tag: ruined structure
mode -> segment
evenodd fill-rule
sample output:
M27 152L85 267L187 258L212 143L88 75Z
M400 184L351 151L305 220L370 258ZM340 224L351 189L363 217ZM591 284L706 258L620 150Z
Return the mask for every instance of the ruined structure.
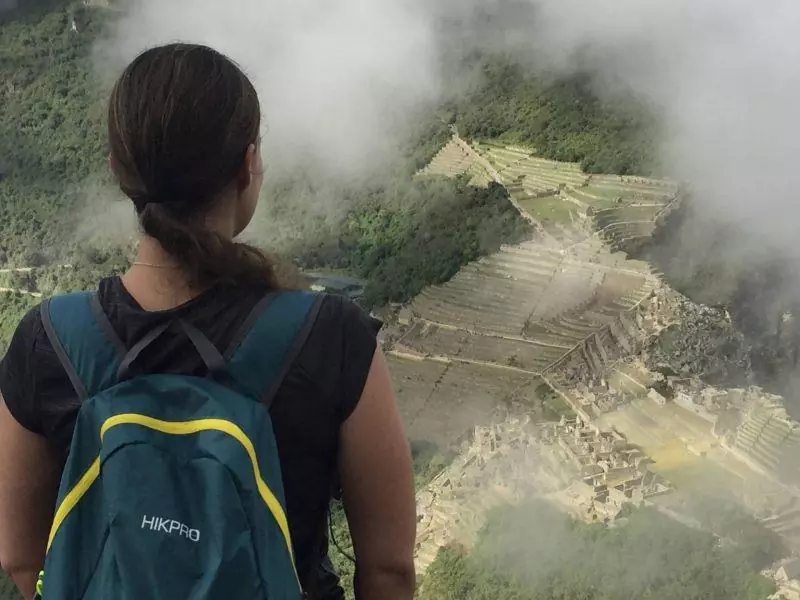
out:
M778 591L769 598L769 600L800 600L800 559L796 558L792 558L781 561L763 574L774 580L778 587Z
M486 512L494 507L536 496L550 500L575 516L590 522L608 522L616 518L625 504L640 504L647 499L671 491L669 483L648 469L652 461L617 432L602 431L576 417L564 417L558 422L536 424L528 417L521 415L493 425L475 427L469 439L465 441L456 460L417 495L418 511L418 533L416 553L417 571L423 574L441 546L454 542L469 546L484 523Z
M601 374L607 361L637 350L665 323L659 281L644 266L612 253L596 237L566 248L533 242L503 248L498 253L466 266L450 282L424 290L414 301L387 338L393 340L385 347L397 380L400 402L413 436L415 431L441 440L442 433L450 431L458 435L475 423L484 422L499 410L537 402L536 389L551 378L558 387L568 387ZM562 398L580 413L582 409L567 394ZM432 423L432 413L440 413L443 423Z
M605 520L615 517L626 503L639 505L648 498L670 492L671 485L660 476L650 471L649 467L653 462L641 449L629 443L623 434L615 431L602 431L597 427L585 422L579 417L569 418L563 417L559 423L550 423L542 426L542 438L545 443L557 443L564 451L567 458L579 472L579 477L572 489L578 493L572 497L579 506L589 505L592 520L596 520L602 515Z
M478 163L476 155L455 135L436 155L428 165L418 173L418 177L441 175L452 177L469 174L470 178L470 184L479 187L486 187L493 179L489 172Z
M679 495L664 495L673 490L670 473L707 474L721 480L756 517L800 552L800 427L784 413L782 400L750 385L748 360L726 311L695 304L668 287L647 263L632 260L624 253L649 236L678 203L678 186L662 180L581 174L578 166L539 159L523 148L467 143L456 136L419 176L468 174L475 186L494 181L505 186L519 212L534 225L535 238L471 263L445 284L429 287L398 313L384 339L409 435L454 448L471 431L456 461L419 494L418 569L423 572L442 544L456 542L470 546L489 508L535 494L588 521L613 522L625 505L647 503L690 527L701 526L681 510ZM701 378L725 380L732 369L742 377L742 387L729 389L704 384Z
M648 468L649 460L618 433L600 432L587 423L617 405L604 371L618 359L641 351L651 337L672 323L670 293L647 263L631 260L620 251L628 241L650 235L658 219L675 201L678 186L667 181L585 175L577 165L539 159L525 148L469 144L455 135L418 177L468 175L475 186L493 181L506 187L517 210L534 226L535 240L501 248L499 252L469 264L447 283L427 288L398 314L383 338L409 436L452 447L470 430L472 442L452 465L419 495L420 533L417 554L419 569L424 570L439 546L453 540L469 545L488 506L532 493L545 496L584 519L612 520L625 502L638 503L670 487ZM542 216L541 201L564 217L560 222ZM516 415L524 415L527 425L511 425ZM541 430L534 423L552 423Z
M557 162L535 156L531 149L514 146L504 146L488 143L475 143L471 148L490 165L484 167L493 178L507 188L512 200L526 216L534 220L548 237L563 242L574 242L583 238L586 232L597 232L615 249L628 250L651 236L657 224L677 205L678 187L674 182L649 178L603 175L589 175L582 172L579 164Z
M557 457L540 444L536 428L529 418L521 417L486 427L475 427L470 438L465 441L456 460L417 495L418 527L416 558L417 571L422 574L434 559L440 547L455 541L470 545L483 523L486 512L493 507L510 502L516 502L526 495L551 493L565 487L569 480Z

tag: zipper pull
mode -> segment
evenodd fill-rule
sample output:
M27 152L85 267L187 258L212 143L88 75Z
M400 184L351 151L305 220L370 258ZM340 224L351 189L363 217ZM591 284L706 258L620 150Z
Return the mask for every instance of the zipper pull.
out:
M32 600L41 600L42 598L43 584L44 572L43 570L39 572L37 581L36 586L36 592Z

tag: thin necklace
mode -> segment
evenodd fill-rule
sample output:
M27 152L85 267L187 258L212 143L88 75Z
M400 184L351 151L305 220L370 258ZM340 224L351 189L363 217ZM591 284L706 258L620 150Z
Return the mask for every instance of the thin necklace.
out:
M176 265L165 265L148 263L136 261L130 264L133 266L139 266L152 268L163 269L176 269L180 267Z

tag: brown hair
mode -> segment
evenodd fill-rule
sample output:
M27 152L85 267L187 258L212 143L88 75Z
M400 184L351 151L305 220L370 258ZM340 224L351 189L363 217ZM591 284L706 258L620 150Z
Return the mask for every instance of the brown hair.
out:
M232 241L204 226L205 216L218 198L232 184L243 167L248 146L258 142L261 116L257 93L246 75L228 58L208 47L189 44L172 44L148 50L137 57L125 70L113 88L109 104L108 121L109 144L121 190L133 201L142 231L158 241L166 252L179 263L192 284L204 286L222 282L240 284L259 282L278 287L274 261L259 249Z

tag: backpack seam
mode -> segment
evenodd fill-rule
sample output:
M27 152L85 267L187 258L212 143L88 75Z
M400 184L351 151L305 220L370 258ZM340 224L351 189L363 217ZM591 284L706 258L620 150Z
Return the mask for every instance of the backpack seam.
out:
M99 292L90 295L90 304L95 318L108 339L113 344L121 358L124 357L128 350L117 333L112 324L100 301Z
M293 365L309 337L310 333L318 318L324 296L318 295L309 309L305 317L304 322L297 334L285 356L284 360L278 372L270 385L265 391L260 400L263 405L269 410L286 376Z
M275 292L269 292L258 301L238 329L223 355L226 362L231 360L258 320L268 307L275 295Z

